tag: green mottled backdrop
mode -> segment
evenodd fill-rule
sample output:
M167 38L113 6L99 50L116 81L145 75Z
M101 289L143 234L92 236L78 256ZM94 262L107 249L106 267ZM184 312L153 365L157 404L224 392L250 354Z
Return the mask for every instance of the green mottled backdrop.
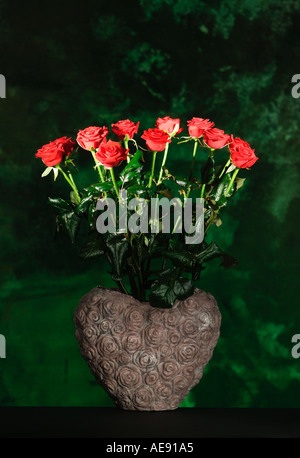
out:
M6 76L6 99L0 99L0 175L1 201L0 334L5 335L7 347L6 359L0 359L0 406L111 406L111 400L95 382L80 354L74 337L73 312L80 297L97 284L113 285L102 262L87 263L78 258L78 246L72 246L67 238L54 240L55 224L46 197L67 197L67 189L61 177L54 184L52 176L41 179L42 162L34 156L37 149L51 140L66 135L75 137L77 131L91 125L106 125L127 118L140 122L140 130L152 127L159 116L181 117L183 126L192 116L209 118L227 132L246 139L255 150L260 159L252 170L240 175L249 177L243 191L232 200L224 213L222 227L214 229L213 237L222 247L239 260L237 267L227 270L220 269L218 260L208 265L198 286L212 293L217 298L223 317L221 338L201 381L182 405L193 407L299 407L300 360L291 357L291 337L300 331L299 302L299 203L300 99L291 97L292 75L299 73L300 51L299 38L300 0L134 0L110 2L102 0L44 2L38 1L0 0L0 73ZM82 157L81 185L89 179L90 158ZM170 151L168 164L179 169L186 153L173 157Z

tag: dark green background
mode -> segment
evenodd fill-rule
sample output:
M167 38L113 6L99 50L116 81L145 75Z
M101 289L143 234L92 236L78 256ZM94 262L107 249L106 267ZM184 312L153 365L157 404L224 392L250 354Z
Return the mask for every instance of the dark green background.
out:
M299 407L300 360L291 357L291 337L300 331L299 302L299 200L300 100L291 97L292 75L299 73L300 51L299 38L300 2L275 0L136 0L111 2L99 0L49 2L2 0L0 4L0 72L6 76L8 98L0 100L1 249L0 333L6 336L8 358L0 360L0 405L24 406L110 406L112 401L95 382L79 352L74 335L73 312L81 296L97 284L112 285L103 262L86 263L78 258L78 246L72 246L67 237L55 240L53 214L47 204L47 196L68 198L68 190L61 175L55 184L51 175L42 179L43 163L33 155L43 144L65 135L75 138L77 131L91 125L108 125L126 117L140 123L140 132L153 126L158 116L181 117L183 127L192 116L210 118L220 128L248 141L255 150L259 160L252 170L240 173L248 178L242 192L234 198L223 213L223 225L212 234L218 244L239 260L238 266L228 270L220 269L218 260L208 265L198 286L212 293L217 299L223 318L220 340L201 381L184 402L183 406L236 407ZM167 165L181 171L184 158L189 161L191 152L183 149L173 157L171 148ZM82 150L80 185L88 184L91 177L90 158Z

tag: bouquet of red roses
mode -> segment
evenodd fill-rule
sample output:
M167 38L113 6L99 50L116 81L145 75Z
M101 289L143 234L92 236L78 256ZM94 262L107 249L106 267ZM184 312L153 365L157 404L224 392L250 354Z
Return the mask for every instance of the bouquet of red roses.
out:
M205 263L217 257L221 258L223 267L234 265L235 260L221 250L215 242L207 243L206 236L210 225L221 225L220 211L242 186L245 179L237 176L240 169L248 169L258 161L254 151L245 140L227 134L208 119L194 117L187 122L188 136L179 136L183 131L180 120L167 117L157 119L155 127L145 130L137 141L139 124L127 119L111 125L111 133L106 126L92 126L78 131L75 143L72 138L62 137L43 146L36 154L47 167L41 176L45 177L53 171L55 180L60 173L71 188L70 198L49 198L49 202L55 211L58 232L66 231L74 243L81 223L85 223L87 228L87 239L79 252L84 259L105 256L111 267L111 276L123 293L132 295L141 301L149 300L153 306L172 307L177 299L185 299L193 293L194 282L198 280ZM190 157L182 176L172 174L167 166L169 150L188 142L192 145ZM78 164L80 149L87 151L91 154L96 180L79 190L74 175L80 172ZM223 147L229 154L224 164L219 164L217 154ZM206 159L201 160L206 151ZM194 170L200 171L197 177ZM192 233L197 236L188 238Z

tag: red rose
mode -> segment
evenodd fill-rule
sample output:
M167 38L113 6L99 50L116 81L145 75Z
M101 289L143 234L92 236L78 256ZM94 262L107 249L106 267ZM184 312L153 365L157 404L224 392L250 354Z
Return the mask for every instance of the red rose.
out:
M65 136L55 140L45 145L36 153L36 157L40 157L46 166L51 167L56 165L60 163L64 156L68 156L74 148L75 142Z
M183 130L180 126L180 119L173 119L168 116L167 116L163 118L158 118L156 122L156 127L161 130L173 136L174 135L181 132Z
M187 123L188 127L189 135L194 138L198 138L202 136L205 131L214 127L214 123L212 122L208 119L194 117L189 121Z
M80 146L84 149L90 151L93 147L93 149L97 149L99 146L101 142L106 136L109 132L107 127L104 126L102 127L91 126L79 131L77 135L77 141Z
M136 134L139 126L139 122L137 123L136 124L128 119L125 120L121 120L116 123L117 124L112 124L112 130L117 136L120 141L124 140L125 136L128 135L129 139L132 139L135 133Z
M251 149L250 145L246 142L239 138L235 138L231 135L229 147L230 150L232 163L239 168L247 168L252 166L258 159L255 154L255 150Z
M140 137L146 140L146 143L149 149L153 151L163 151L165 148L167 143L170 143L171 141L169 134L157 128L151 128L146 131L144 131L143 135Z
M118 166L122 161L127 159L127 155L129 150L124 148L117 142L110 140L108 141L104 140L100 145L95 155L96 159L106 168L110 168Z
M224 133L224 131L216 128L213 128L203 132L203 137L204 141L210 148L217 149L223 148L226 144L228 144L230 140L230 136L229 135Z

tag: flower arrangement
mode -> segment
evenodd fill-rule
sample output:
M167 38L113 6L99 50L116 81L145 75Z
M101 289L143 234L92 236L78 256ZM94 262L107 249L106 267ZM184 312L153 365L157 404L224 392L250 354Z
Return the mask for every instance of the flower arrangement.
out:
M193 294L194 285L207 262L219 256L225 269L235 264L235 260L224 252L215 242L207 243L206 238L209 228L213 225L221 226L220 211L242 186L245 179L237 176L241 169L249 169L258 159L248 143L215 127L214 123L208 119L194 117L187 122L188 136L179 136L183 131L180 120L167 117L157 119L155 126L144 131L137 141L139 124L127 119L111 125L111 133L107 127L91 126L78 131L75 143L72 138L62 137L43 146L36 154L47 167L41 177L45 177L53 171L55 181L60 173L71 188L69 199L49 198L49 202L55 211L58 232L66 231L74 244L80 225L85 221L87 229L87 239L80 251L81 258L88 259L105 256L109 262L111 276L122 293L131 295L142 302L148 300L153 307L172 307L177 299L183 300ZM90 153L95 175L94 182L79 190L74 175L80 172L78 164L80 149ZM169 153L174 154L182 143L190 143L192 147L187 166L182 166L183 176L174 175L167 166ZM187 216L176 217L175 205L167 206L168 202L177 203L181 209L189 209L189 227L186 223ZM186 237L191 227L193 233L202 233L195 243L186 243ZM219 150L224 148L228 154L225 163L219 164ZM114 203L114 212L100 213ZM202 214L197 214L197 202L202 203ZM124 208L124 194L132 205ZM132 227L129 223L130 219L136 223ZM149 207L155 211L149 216ZM165 204L160 207L160 200Z

